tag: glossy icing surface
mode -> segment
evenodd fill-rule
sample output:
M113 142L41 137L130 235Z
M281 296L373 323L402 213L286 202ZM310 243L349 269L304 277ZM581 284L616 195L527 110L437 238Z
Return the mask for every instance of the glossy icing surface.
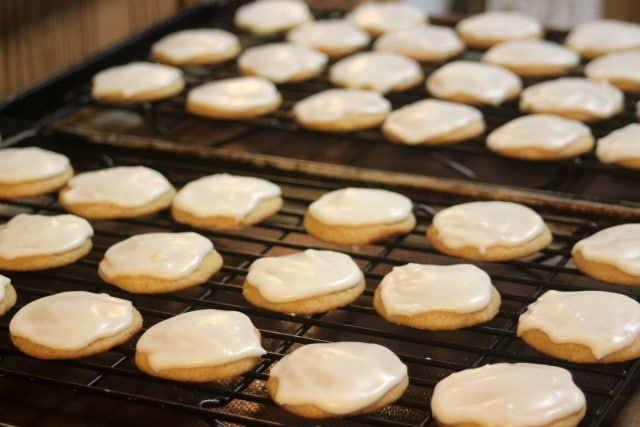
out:
M140 94L170 86L183 81L183 74L178 68L160 64L144 62L133 62L125 65L111 67L96 74L93 79L92 94L97 98L114 93L119 93L125 98L132 98Z
M367 33L347 21L341 20L319 20L314 22L304 24L290 31L287 35L287 40L290 42L317 48L320 50L329 50L339 48L350 48L355 49L364 47L369 43L370 37Z
M636 123L631 123L606 135L598 140L596 148L596 154L599 160L605 163L614 163L618 161L630 158L640 158L640 124Z
M248 76L229 78L205 83L190 90L187 96L187 102L202 105L233 112L235 111L239 112L276 104L280 102L281 97L275 85L268 79L261 77Z
M343 120L352 118L356 119L362 115L386 115L391 109L391 103L378 93L373 91L356 89L327 89L303 99L295 104L293 110L296 115L302 121L330 123L334 121Z
M64 155L36 147L17 147L15 148L4 148L0 150L0 182L11 183L43 179L63 173L70 165L69 159Z
M219 56L223 58L229 58L234 56L240 49L240 45L237 37L233 34L224 30L211 28L194 29L184 30L169 34L162 38L152 45L152 52L161 54L167 57L174 63L182 63L203 56Z
M251 29L257 33L265 34L283 31L313 19L311 12L308 6L304 1L296 0L259 0L243 5L238 8L234 18L236 25Z
M596 58L587 63L584 69L584 73L588 78L596 80L625 80L640 83L640 52L636 51L625 51L607 54Z
M0 274L0 302L5 296L5 289L11 282L9 278Z
M579 51L588 50L608 51L609 52L634 49L640 47L640 24L615 20L599 19L591 21L580 23L573 27L567 36L566 43L569 46L574 48Z
M613 265L628 274L640 276L640 224L634 223L628 223L614 226L601 230L577 242L573 247L572 252L579 251L584 259L592 261L602 262Z
M411 4L399 2L397 3L384 3L366 2L360 4L347 15L347 19L356 25L366 30L378 33L401 30L417 26L425 23L427 19L426 13L418 7Z
M489 62L502 65L527 66L543 65L572 67L577 65L580 61L580 57L578 53L560 44L544 40L518 40L501 43L493 46L482 56L483 61Z
M246 49L238 59L238 63L242 69L251 70L252 73L265 77L274 82L284 82L296 77L297 75L310 73L314 74L319 72L324 68L327 63L328 59L327 55L302 45L296 45L289 43L268 43L270 44L259 45Z
M508 40L521 39L539 38L543 31L541 23L533 17L516 11L489 11L487 12L473 15L460 21L456 28L458 32L482 39Z
M465 46L454 30L448 27L433 25L424 25L386 33L377 38L373 46L375 50L396 52L417 59L424 57L434 57L438 59L447 57L463 50Z

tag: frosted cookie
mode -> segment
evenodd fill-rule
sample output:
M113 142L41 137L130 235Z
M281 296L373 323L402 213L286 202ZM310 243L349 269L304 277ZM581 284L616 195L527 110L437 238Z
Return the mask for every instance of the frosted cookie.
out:
M229 311L210 309L205 309L183 313L157 323L145 331L136 344L135 362L138 368L150 375L171 380L194 382L218 381L238 376L252 369L260 363L262 355L266 353L261 345L259 332L246 315L237 311Z
M457 204L437 212L427 230L427 236L432 245L440 252L450 255L472 260L498 261L521 258L535 253L547 247L552 242L552 234L542 218L534 211L528 207L517 203L497 201L480 201Z
M292 114L295 120L302 126L309 129L334 132L346 132L376 127L382 124L391 109L391 103L377 92L358 89L327 89L302 99L294 104Z
M73 177L61 191L59 195L59 201L64 209L74 214L87 218L126 218L142 216L157 212L169 206L175 194L175 189L171 184L162 174L155 170L144 166L120 166L80 173Z
M307 344L288 354L273 366L266 384L267 389L272 399L287 411L300 416L314 419L343 417L374 412L391 404L402 396L408 385L407 368L393 352L378 344L354 342L335 342L329 343Z
M609 118L620 113L624 107L624 95L619 89L604 81L599 82L577 77L566 77L553 80L546 81L529 86L522 91L520 99L520 108L523 112L553 114L587 122Z
M640 169L640 124L632 123L616 130L597 140L596 157L603 163L608 164L612 164L632 169Z
M491 282L489 275L474 265L462 264L443 266L411 263L400 267L394 267L391 272L385 275L375 291L373 304L376 312L389 322L420 329L437 330L453 330L487 322L497 314L501 301L500 295Z
M570 372L563 368L548 365L524 363L497 363L463 370L449 375L436 384L431 401L431 410L439 426L454 427L472 426L476 427L499 426L524 427L534 426L545 427L576 427L580 422L586 413L586 400L584 394L574 383Z
M529 345L542 353L560 359L576 363L608 363L626 361L640 357L640 303L625 295L611 292L597 291L581 291L565 292L550 290L528 306L526 312L519 317L516 334Z
M62 154L36 147L0 148L0 198L23 198L39 196L53 192L62 187L74 174L73 168L68 157Z
M239 6L234 16L234 23L239 28L257 34L273 34L287 31L302 24L313 20L313 16L306 2L299 0L258 0Z
M417 85L423 81L424 75L420 66L416 61L402 55L389 52L360 52L344 58L333 64L329 70L329 80L335 85L344 87L377 91L381 93L404 91Z
M6 314L15 304L17 300L17 295L16 291L11 282L9 278L2 275L0 275L0 316Z
M486 138L486 144L489 149L504 156L529 160L549 160L575 157L589 152L595 144L591 129L583 123L579 121L546 114L533 114L519 117L512 120L492 131Z
M581 61L578 53L560 44L544 40L526 40L524 41L514 41L506 42L495 45L485 52L482 57L483 61L504 67L523 77L554 77L568 74Z
M470 139L480 135L485 131L485 124L483 115L477 108L462 104L433 99L427 99L406 105L390 113L385 120L382 127L383 134L389 141L409 145L425 144L430 145L454 143Z
M184 87L185 83L182 72L177 68L167 65L143 62L133 62L128 64L112 67L99 72L93 77L91 93L95 99L110 102L146 102L159 100L171 97L180 93Z
M0 270L21 271L42 270L71 264L88 254L92 247L93 230L88 221L73 215L59 215L49 216L34 214L20 214L13 217L6 223L0 226Z
M465 48L464 44L453 29L444 26L430 25L424 25L415 27L386 33L377 38L372 48L377 51L384 51L397 53L408 57L418 61L430 61L434 62L443 61L455 56L462 52Z
M599 231L577 242L572 249L573 260L577 268L585 274L596 279L609 283L633 286L640 286L640 258L637 253L640 246L640 224L629 223L610 227Z
M471 47L482 48L486 48L505 41L538 39L542 37L544 30L542 25L536 18L517 11L490 11L470 16L461 20L456 26L456 30L465 43Z
M607 19L599 19L595 20L579 23L572 28L567 35L566 42L567 46L577 51L585 58L592 58L609 53L623 51L633 50L640 47L640 25L636 23Z
M522 83L519 77L511 71L505 68L491 64L465 60L458 60L444 65L437 69L427 78L426 85L427 90L435 97L451 101L477 105L487 104L497 106L508 100L517 97L522 88Z
M209 239L194 232L183 232L181 233L147 233L132 236L115 244L108 248L99 264L98 273L104 281L129 292L150 294L170 292L202 284L221 268L223 260Z
M349 54L364 48L370 43L370 36L364 31L352 24L344 20L319 20L302 25L288 32L286 38L288 42L304 45L315 49L332 57L337 57Z
M188 112L200 116L217 119L241 119L258 117L275 111L280 105L282 101L282 96L272 82L266 78L254 76L229 78L205 83L190 90L187 96L186 107Z
M11 320L9 327L11 341L21 351L33 357L41 359L74 359L104 352L127 341L141 329L143 320L140 314L132 305L130 301L103 294L97 294L84 291L69 291L55 294L37 299L22 307Z
M355 300L364 291L365 285L364 275L358 266L348 255L332 251L308 249L302 252L276 257L262 257L252 262L243 286L243 295L252 304L269 310L287 313L307 314L324 312L347 305Z
M628 52L618 52L604 55L596 58L587 63L584 69L585 76L594 80L603 80L608 82L624 91L633 92L640 92L640 52L636 51L630 51Z
M414 228L416 221L412 211L413 206L411 200L404 195L386 190L363 188L343 188L325 194L310 204L303 220L303 226L308 233L317 238L324 241L348 245L362 245L408 233Z
M310 79L322 73L328 61L328 56L309 47L287 43L270 43L247 48L238 59L238 67L243 74L260 76L268 79L276 83L293 82L298 82Z
M215 174L197 179L186 184L177 194L172 205L172 216L178 222L200 228L213 229L231 229L251 226L260 222L278 212L282 205L281 189L278 185L266 180L254 177L238 176L227 174Z
M376 2L365 2L358 5L347 14L345 19L362 29L375 36L392 31L396 31L423 25L427 22L428 17L425 11L415 5L399 2L390 2L386 3Z
M200 28L198 29L188 29L169 34L156 41L151 47L151 55L155 61L178 66L187 66L211 64L227 61L237 56L241 48L238 38L233 34L224 30L211 28Z

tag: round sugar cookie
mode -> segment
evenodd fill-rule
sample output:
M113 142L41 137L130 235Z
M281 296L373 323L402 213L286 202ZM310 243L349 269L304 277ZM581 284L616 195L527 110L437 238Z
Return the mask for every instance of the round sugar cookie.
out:
M263 257L256 260L251 264L243 286L243 295L252 304L269 310L287 313L304 314L320 313L347 305L361 295L365 288L364 274L348 255L333 251L308 249L302 252L276 257Z
M356 53L340 60L333 64L329 70L329 81L335 85L343 87L376 91L381 93L405 91L420 84L424 78L424 74L418 62L405 56L390 52L382 52L370 51Z
M426 12L418 6L407 3L399 2L362 2L354 8L346 15L345 19L374 36L389 32L407 29L425 24L428 20L428 16Z
M128 64L111 67L99 72L93 77L91 93L94 98L101 101L112 102L149 102L172 97L180 93L186 84L181 70L172 66L145 62L133 62Z
M592 58L614 52L634 50L640 48L640 24L636 23L610 19L597 19L580 23L574 26L568 33L565 41L566 45L580 53L583 58Z
M234 22L237 27L241 29L252 33L265 35L278 33L287 31L306 22L313 21L313 16L306 2L301 0L258 0L240 6L236 11L234 18Z
M465 48L464 44L453 29L444 26L432 25L423 25L415 27L386 33L377 38L373 45L373 50L380 51L392 52L403 55L418 61L431 62L437 62L446 60L460 54Z
M11 282L9 278L0 274L0 316L2 316L8 312L15 304L17 300L17 295L16 291Z
M266 385L267 389L274 402L288 411L302 417L317 419L345 417L359 414L375 412L391 404L400 398L408 386L407 366L392 352L379 344L343 341L343 342L307 344L286 355L272 367Z
M494 106L500 105L506 101L517 97L522 88L521 79L513 72L505 68L491 64L467 60L457 60L443 65L430 74L426 81L426 88L432 96L450 101L476 105L488 104Z
M363 245L411 232L415 226L416 220L412 210L413 206L411 200L402 194L382 189L358 188L349 187L326 193L309 205L303 220L303 226L309 234L323 241L347 245Z
M482 134L485 129L485 122L481 111L472 106L435 99L426 99L406 105L390 113L385 120L382 127L383 134L391 142L410 145L433 145L454 143L474 138Z
M279 186L267 180L255 177L233 175L222 173L202 177L188 183L178 191L172 206L172 216L178 222L200 228L211 229L231 229L247 227L256 224L277 213L282 206L281 190Z
M391 110L391 103L379 93L367 90L335 88L337 89L327 89L309 96L295 103L292 109L293 118L304 128L321 131L334 132L347 132L371 128L378 126L382 123Z
M482 55L482 61L505 67L522 77L538 78L543 77L557 77L567 74L580 63L580 57L578 53L560 44L544 40L518 40L501 43L493 46Z
M570 158L582 155L591 151L594 145L595 141L590 128L580 121L547 114L532 114L516 118L495 129L486 137L486 145L490 150L503 156L529 160L550 160Z
M517 335L531 347L549 356L575 363L609 363L626 361L640 357L640 303L625 295L611 292L599 291L578 291L566 292L551 290L545 293L534 302L528 306L526 311L518 318Z
M88 254L92 247L93 227L84 219L70 214L49 216L34 214L20 214L13 217L6 223L0 226L0 270L21 271L41 270L64 266L73 263Z
M141 329L143 320L140 314L128 300L112 297L106 294L99 294L82 291L70 291L55 294L37 299L24 306L14 315L9 325L10 338L15 346L21 351L33 357L41 359L74 359L104 352L127 341Z
M260 76L268 79L276 83L295 82L304 81L315 77L322 73L328 61L327 55L306 46L280 42L250 47L243 52L238 59L238 67L243 74Z
M370 36L364 31L345 20L339 20L319 20L304 24L292 30L287 33L286 40L291 43L304 45L315 49L326 54L330 57L338 57L353 53L366 47L370 42Z
M540 215L528 207L517 203L498 201L478 201L454 205L437 212L427 230L427 237L436 250L442 253L471 260L498 261L522 258L533 254L547 247L552 242L552 234Z
M113 245L108 248L99 264L98 273L104 281L129 292L149 294L170 292L198 285L205 282L222 267L223 260L209 239L195 232L166 233L149 233L134 235Z
M619 114L624 109L624 96L621 90L605 81L595 81L578 77L565 77L537 83L526 88L522 91L520 98L520 110L525 112L554 114L573 119L588 122L606 119Z
M598 139L595 153L597 157L602 163L615 165L631 169L640 169L640 144L638 143L640 138L640 124L632 123L615 130L599 139Z
M455 330L490 321L497 313L501 303L500 295L493 285L488 274L476 266L469 264L460 264L444 266L409 263L403 266L393 268L391 272L385 275L375 291L373 304L376 312L389 322L419 329L436 330Z
M631 223L608 227L578 241L572 248L572 255L574 263L579 270L590 277L608 283L632 286L640 286L640 258L637 251L640 246L640 224Z
M190 90L187 96L186 107L188 112L200 116L217 119L229 119L233 120L259 117L275 111L282 104L282 96L274 84L268 79L257 76L244 76L224 79L205 83Z
M225 30L213 28L199 28L179 31L166 35L151 45L151 55L155 61L167 64L184 67L188 66L212 64L223 62L236 57L240 51L241 47L237 36Z
M180 314L157 323L145 331L136 344L135 363L140 370L153 376L176 381L199 382L217 381L235 377L243 374L257 366L266 352L261 345L259 332L252 323L249 317L240 312L211 309L203 309Z
M67 181L73 176L74 172L73 168L68 157L62 154L36 147L11 147L0 149L0 198L4 199L15 198L25 198L39 196L53 192L64 186Z
M145 166L119 166L108 168L79 173L69 180L59 195L59 202L65 210L82 217L94 219L139 217L157 212L170 206L175 193L174 186L159 172Z
M640 52L636 51L626 51L624 52L616 52L598 57L593 59L586 64L584 68L584 72L586 77L593 80L604 80L624 91L636 93L640 91Z
M544 29L542 25L536 18L518 11L488 11L486 12L472 15L461 20L456 26L456 30L465 43L469 46L477 48L487 48L505 41L538 39L542 37L544 33Z
M524 363L496 363L463 370L449 375L436 384L431 401L431 411L439 426L448 427L477 427L500 426L525 427L531 426L542 427L576 427L580 422L586 413L586 397L573 381L571 374L567 369L549 365Z

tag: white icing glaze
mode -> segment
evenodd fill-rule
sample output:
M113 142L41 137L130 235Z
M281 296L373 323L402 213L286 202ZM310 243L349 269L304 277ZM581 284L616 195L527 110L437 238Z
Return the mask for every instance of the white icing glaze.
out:
M623 80L640 84L640 52L636 51L630 51L626 52L617 52L601 56L594 59L587 63L584 69L586 77L596 80Z
M184 313L167 319L152 326L141 336L136 345L136 350L147 354L149 365L155 370L178 368L195 368L230 363L250 357L259 357L267 352L261 347L260 336L249 318L244 314L237 311L229 311L209 309L205 309Z
M543 31L541 23L533 17L517 11L490 11L470 16L460 21L456 27L458 33L485 40L507 40L530 39L539 38Z
M439 421L449 425L464 423L486 426L538 426L549 425L558 420L580 411L586 404L585 396L573 382L570 372L562 368L548 365L521 363L514 364L498 363L464 370L452 374L440 381L435 387L431 403L432 411Z
M241 219L257 207L260 202L266 199L281 196L280 187L269 181L255 177L239 176L221 173L200 178L186 184L176 195L173 202L175 208L188 211L198 217L225 216Z
M407 373L407 368L390 350L377 344L353 342L336 342L332 343L310 344L302 346L280 360L271 370L270 374L278 379L278 388L274 400L281 405L294 405L311 404L333 414L342 415L356 411L373 403L398 384Z
M0 227L0 257L7 259L13 259L22 257L48 255L68 251L81 246L93 235L93 230L89 222L82 218L68 214L52 216L33 214L19 214Z
M157 171L144 166L121 166L80 173L67 182L67 187L61 196L66 203L110 203L124 207L135 207L144 205L151 202L171 189L171 185L165 177Z
M5 289L11 282L9 278L0 274L0 301L2 301L6 295L5 290Z
M190 90L187 96L187 103L193 103L233 112L241 112L280 103L281 97L276 87L271 81L261 77L248 76L229 78L205 83Z
M566 40L566 44L580 52L587 50L593 50L599 52L611 52L635 49L640 47L640 25L636 23L613 20L600 19L591 21L580 23L573 27L568 34Z
M170 59L172 63L181 64L203 56L210 56L218 58L221 60L229 59L235 56L240 49L239 40L235 35L224 30L211 28L199 28L180 31L166 35L152 45L151 49L153 54L161 54Z
M354 226L396 222L404 220L412 214L412 203L410 199L398 193L380 189L358 188L344 188L326 193L308 206L309 212L318 220L326 224Z
M310 9L304 1L296 0L259 0L243 5L238 8L234 17L235 24L240 27L248 29L259 34L269 34L287 30L313 19Z
M386 33L377 38L373 46L375 50L382 51L390 51L405 55L418 60L443 60L460 52L464 49L464 45L454 30L448 27L432 25L424 25L417 27Z
M629 223L610 227L602 230L577 242L572 249L572 254L579 251L586 260L605 263L613 265L628 274L640 276L640 224Z
M405 315L409 316L432 311L441 311L461 313L469 313L481 310L487 307L491 298L492 288L491 280L487 273L472 264L462 264L442 266L411 263L400 267L394 267L390 273L385 276L379 284L381 291L380 295L386 312L392 315Z
M269 43L248 48L238 59L239 66L244 70L249 70L254 74L267 78L277 83L285 82L295 78L299 75L314 75L321 72L327 64L328 58L325 54L317 51L306 46L287 43Z
M598 140L596 150L596 154L599 160L604 163L614 163L621 160L632 158L636 158L640 159L640 124L636 123L631 123L606 135Z
M410 4L400 2L396 3L385 3L365 2L355 7L351 12L347 14L346 19L361 28L376 34L405 29L424 24L428 18L425 12L418 7Z
M329 78L332 83L342 86L354 88L368 89L383 93L403 88L408 85L418 84L423 78L423 73L419 64L410 58L390 52L362 52L354 54L339 61L332 65L329 71Z
M355 263L348 255L333 251L308 249L303 252L277 257L267 257L259 258L251 264L247 277L247 281L259 290L260 294L266 299L273 302L289 302L344 290L354 286L363 279L363 273Z
M388 115L383 125L383 130L387 131L400 138L406 144L418 144L447 135L476 122L484 122L483 115L477 108L462 104L433 99L426 99L406 105Z
M340 49L356 50L364 47L370 42L370 35L344 20L319 20L311 23L304 24L290 31L287 35L287 41L312 47L324 52L330 53L331 50Z
M459 248L467 246L477 247L480 253L485 253L489 247L500 245L513 246L525 243L533 239L543 231L545 225L541 217L534 211L526 206L511 202L493 201L482 201L458 204L442 210L434 216L432 224L438 232L438 237L447 246L453 248Z
M143 275L168 279L175 279L183 277L194 271L201 263L204 257L213 250L213 245L210 240L199 234L192 232L183 232L181 233L146 233L132 236L115 244L108 248L100 265L101 269L109 276L130 275Z
M465 60L458 60L447 64L434 71L427 80L427 88L432 95L441 98L448 98L460 94L468 94L482 102L494 105L499 105L503 102L514 92L520 92L522 85L520 78L511 71L496 65Z
M331 122L351 119L356 120L361 116L377 116L381 115L385 116L391 110L391 106L390 102L377 92L357 89L327 89L303 99L295 104L293 108L294 114L303 122L312 122L333 123Z
M125 65L111 67L96 74L93 79L92 95L98 98L115 93L119 93L125 98L132 98L140 94L164 88L183 81L183 74L178 68L160 64L141 62L133 62Z
M580 57L578 53L560 44L544 40L516 40L502 43L495 45L485 52L481 59L484 61L505 66L558 66L570 68L576 66L580 61Z
M591 135L591 129L581 122L557 116L542 114L533 114L519 117L510 121L496 129L487 136L486 142L488 147L493 150L499 150L507 148L514 148L537 147L547 150L561 150L579 138Z
M529 330L539 330L547 334L552 342L560 344L565 343L576 343L589 347L596 358L601 359L608 355L631 345L640 335L640 303L625 295L611 292L597 291L584 291L564 292L552 290L547 292L527 307L527 311L518 318L517 336Z
M0 149L0 182L7 183L13 183L43 179L58 175L64 172L70 165L69 159L64 155L36 147L17 147L15 148L6 148Z
M618 112L622 107L624 96L620 90L604 81L599 82L577 77L566 77L535 84L524 89L521 94L520 101L520 109L528 111L539 112L564 110L571 111L583 111L601 118L606 118Z
M130 301L113 297L106 294L96 294L84 291L71 291L56 294L34 300L20 309L11 320L9 327L11 334L28 339L33 342L52 348L69 351L82 349L98 339L113 335L131 326L133 318L133 307Z

